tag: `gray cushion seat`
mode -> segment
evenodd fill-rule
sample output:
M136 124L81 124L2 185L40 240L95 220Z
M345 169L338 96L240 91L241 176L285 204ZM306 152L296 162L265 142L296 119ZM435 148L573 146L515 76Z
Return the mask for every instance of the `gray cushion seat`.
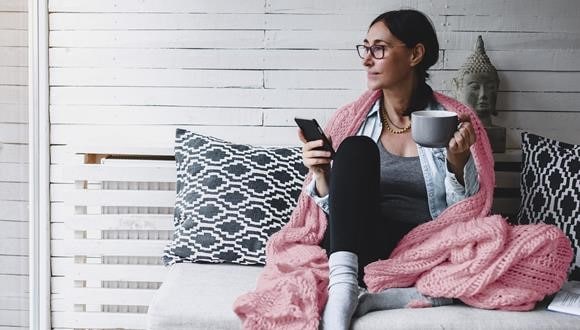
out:
M160 289L156 292L148 311L148 329L153 330L230 329L241 329L241 323L231 308L237 296L253 289L262 267L243 266L220 264L197 264L183 263L173 265ZM484 310L461 305L456 305L431 308L405 309L372 312L353 322L354 330L393 329L531 329L545 330L550 329L580 329L580 317L545 310L546 302L542 302L531 312L516 312Z

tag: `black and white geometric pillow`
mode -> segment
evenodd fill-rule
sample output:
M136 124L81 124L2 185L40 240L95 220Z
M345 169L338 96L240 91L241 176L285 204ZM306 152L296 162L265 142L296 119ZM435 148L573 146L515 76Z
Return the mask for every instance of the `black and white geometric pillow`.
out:
M177 191L174 218L174 236L172 241L165 249L163 259L166 265L182 262L231 263L248 265L265 263L265 246L269 237L287 223L297 201L307 171L302 162L301 149L297 147L257 147L248 145L234 144L181 129L177 129L176 134L175 155L177 170Z
M517 219L519 224L525 224L542 222L558 226L570 238L574 251L573 269L580 270L580 146L566 143L525 132L522 135L522 159L523 167L521 177L521 203Z

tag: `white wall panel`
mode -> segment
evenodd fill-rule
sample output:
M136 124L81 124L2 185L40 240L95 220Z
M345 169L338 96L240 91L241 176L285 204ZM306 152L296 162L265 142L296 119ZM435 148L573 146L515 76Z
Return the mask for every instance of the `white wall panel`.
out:
M495 156L500 161L519 161L520 133L525 130L580 144L580 24L580 3L574 0L541 1L537 0L490 1L374 0L251 0L199 1L179 0L50 0L50 86L52 215L53 329L100 328L145 329L147 303L167 271L158 261L173 225L170 212L175 191L166 188L175 182L174 163L127 160L122 163L84 164L84 153L148 156L172 156L176 128L186 128L234 142L261 145L300 145L293 117L315 118L324 125L336 108L353 100L366 88L365 73L353 46L363 40L370 21L383 11L411 6L424 11L432 18L441 46L439 62L432 68L432 88L451 95L451 80L473 48L477 36L481 34L502 80L494 123L507 127L508 153ZM25 66L20 47L4 47L0 41L0 57L6 58L6 68L14 77L0 79L0 103L11 104L23 92L20 85L24 78L17 67ZM13 109L0 115L0 130L16 132L24 120ZM498 187L514 190L519 184L519 173L499 172ZM512 214L517 206L517 198L496 199L493 210ZM4 150L14 155L22 151L23 136L13 136ZM0 166L17 174L18 168L0 153ZM16 45L20 30L8 29L10 37L2 43ZM15 6L13 0L3 6Z
M28 140L27 132L28 112L28 47L28 25L27 0L1 0L0 5L0 329L26 329L28 322L28 205L28 149L26 144Z

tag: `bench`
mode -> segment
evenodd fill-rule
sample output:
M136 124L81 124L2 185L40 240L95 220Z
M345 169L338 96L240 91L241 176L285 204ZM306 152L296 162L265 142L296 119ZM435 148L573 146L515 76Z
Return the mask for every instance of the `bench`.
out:
M235 297L254 288L261 267L200 264L178 264L166 269L161 262L162 251L171 238L176 175L172 148L150 148L123 150L90 148L77 151L77 164L53 169L53 176L73 183L70 188L53 190L55 194L66 194L66 205L53 205L53 212L54 226L65 226L65 237L53 237L53 320L55 327L86 328L169 329L237 329L241 324L231 309ZM370 313L354 322L353 329L426 329L443 327L447 329L486 329L503 327L513 329L570 329L578 326L578 317L544 311L545 302L534 311L528 313L480 310L460 305L448 306L429 309L411 309ZM519 202L520 153L515 150L496 156L497 185L493 211L510 216L516 215Z

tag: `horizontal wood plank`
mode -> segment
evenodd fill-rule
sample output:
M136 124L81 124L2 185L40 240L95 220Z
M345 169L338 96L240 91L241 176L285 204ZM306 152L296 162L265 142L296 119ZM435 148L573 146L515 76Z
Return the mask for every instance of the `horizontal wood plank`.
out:
M0 221L4 220L13 221L28 221L28 207L29 205L27 201L6 201L0 200Z
M87 149L98 140L100 146L104 151L123 147L129 150L133 148L138 149L145 145L161 148L166 148L172 154L169 148L173 148L175 137L175 126L115 126L53 125L51 136L53 143L74 145L80 151L82 144ZM179 126L197 133L212 136L237 143L260 145L298 146L299 142L296 127L242 127L198 126ZM102 134L107 131L107 135Z
M17 123L0 123L0 140L3 144L12 143L19 143L24 144L28 142L28 128L27 124Z
M0 254L5 255L23 256L27 256L29 251L28 250L28 239L20 239L4 238L0 240Z
M126 69L78 68L52 68L50 72L50 86L142 86L165 87L213 87L228 88L232 87L245 88L261 88L263 84L263 75L261 71L241 70L198 70L168 69Z
M304 15L300 14L256 14L238 13L234 14L198 13L151 13L147 12L135 13L118 13L61 12L49 14L50 31L67 30L184 30L218 30L222 29L229 30L330 30L338 31L353 30L359 31L366 28L376 15L375 13L363 13L355 15L335 14ZM432 16L433 22L436 27L444 27L445 16Z
M580 71L580 49L574 49L569 48L565 49L538 49L530 50L526 49L498 50L485 51L494 65L498 70L525 71L572 71L576 72ZM445 69L457 70L462 66L466 59L472 52L473 47L469 47L464 50L445 50L444 65Z
M28 194L28 183L8 182L0 182L0 200L13 201L27 201L29 197Z
M28 295L16 296L6 296L0 295L0 310L28 311L28 304L29 302Z
M29 316L27 311L2 310L0 310L0 329L4 328L12 330L20 330L28 326L29 322Z
M64 193L57 195L53 195L53 201L65 200L69 203L76 205L89 206L116 206L139 207L173 207L175 204L176 191L166 191L144 190L140 191L124 190L78 190L74 189L65 189ZM59 198L64 197L63 200Z
M102 215L77 215L69 216L63 219L66 223L66 230L173 230L173 214L141 214L137 215L133 214L104 214Z
M238 13L234 14L198 13L150 13L146 12L134 13L105 13L72 12L68 13L54 13L49 15L50 31L69 30L183 30L262 30L266 27L266 14L242 14Z
M0 265L3 265L0 269L0 275L28 275L28 257L20 256L8 256L0 255ZM0 229L2 225L0 221Z
M0 123L28 123L28 113L27 104L28 102L23 100L23 102L16 104L0 104ZM0 158L1 156L1 149L0 151Z
M75 304L85 304L108 305L135 305L148 306L156 290L146 289L112 289L100 288L96 289L92 288L71 288L64 293L67 299Z
M4 0L0 2L0 12L26 12L28 7L28 3L26 1L18 0Z
M100 264L92 264L74 263L71 258L52 258L51 264L54 271L53 275L66 276L70 282L75 280L96 281L123 281L146 282L162 282L167 274L168 268L161 265L122 265Z
M571 33L540 33L514 32L509 34L501 32L462 32L444 31L437 33L441 49L448 50L456 50L473 49L477 36L483 34L483 38L486 42L486 50L538 49L567 49L580 47L580 35ZM366 37L366 27L358 31L343 31L340 38L336 38L336 31L266 31L265 44L267 48L280 49L351 49Z
M6 221L0 220L0 239L28 239L29 225L28 221ZM4 265L1 262L0 265ZM2 270L0 267L0 273Z
M10 163L0 163L0 182L10 182L14 183L23 182L28 182L28 164Z
M188 31L176 30L128 31L76 31L54 31L49 34L49 42L51 47L88 47L95 48L104 47L109 48L113 47L120 48L210 48L235 49L242 48L249 49L262 47L264 40L264 33L261 31L243 31L237 30L231 31L213 30L215 31L199 30Z
M3 296L25 296L29 291L28 276L22 275L10 275L0 274L0 290Z
M116 328L139 329L146 329L147 325L146 314L132 313L114 313L92 312L51 312L52 325L53 327L74 328Z
M278 0L266 2L266 12L273 13L312 14L349 13L353 14L370 13L377 15L387 10L391 10L403 7L412 7L422 11L431 17L442 14L449 15L491 15L498 15L498 13L505 15L550 16L567 16L574 17L578 16L580 11L576 6L574 0L558 0L556 5L542 5L542 2L525 0L483 2L475 0L449 0L443 3L429 0L416 0L412 1L402 0L394 0L389 2L386 9L384 3L371 0L362 0L358 1L340 0L329 2L322 1L314 2L307 0ZM565 13L562 8L570 8Z
M142 87L55 87L51 88L50 96L54 105L132 105L197 106L237 107L293 107L297 108L304 107L321 108L338 107L357 98L365 88L361 87L357 90L287 90L265 89L248 89L230 88L224 89L202 88L164 88Z
M548 112L504 111L499 112L497 117L493 118L493 121L496 125L513 128L517 128L529 130L540 130L551 129L555 130L559 129L563 131L572 131L580 127L580 109L573 112Z
M20 47L6 47L0 46L0 66L13 66L26 67L28 62L28 58L27 54L28 48L24 46Z
M23 30L0 29L0 34L2 37L0 40L0 47L26 47L27 45L28 36L27 31Z
M51 0L49 7L49 12L109 12L113 13L128 12L155 12L166 13L170 12L181 13L185 12L194 13L262 13L264 6L264 0L249 0L242 2L234 0L212 1L214 0L199 0L195 1L183 0L175 0L167 2L160 2L153 0L101 0L96 2L89 0Z
M170 241L162 240L100 240L78 239L71 239L69 240L52 240L51 244L52 250L51 255L56 257L71 256L90 256L94 257L101 256L148 256L153 257L158 256L161 258L163 250Z
M146 124L155 125L179 124L188 125L262 125L263 109L248 108L190 107L137 106L76 106L56 105L50 107L51 120L52 124L99 124L132 125Z
M265 49L259 50L235 49L140 49L98 48L93 49L73 48L50 48L49 53L50 67L90 67L121 68L138 68L221 69L299 69L334 69L345 70L349 69L360 70L361 66L360 58L356 54L354 48L347 50L273 50Z
M24 86L28 85L28 67L8 66L0 66L0 85Z
M8 143L4 143L0 142L0 163L12 163L24 165L22 164L28 164L28 147L26 144Z
M4 11L0 9L0 30L4 29L23 30L27 30L27 13L21 12L10 12Z
M564 17L559 13L555 16L540 15L539 16L514 14L516 15L472 15L448 16L446 23L446 28L453 31L491 31L496 32L500 31L505 32L563 32L565 33L580 32L580 26L574 16Z
M0 85L0 97L1 103L6 104L19 104L27 102L28 94L28 86L18 86L4 85Z
M314 70L286 71L264 71L264 83L266 88L299 89L356 89L366 85L366 71L321 71ZM580 92L580 72L553 72L549 75L543 72L510 72L499 72L500 82L499 90L505 92L509 91L522 92ZM458 75L457 71L450 71L432 70L429 84L435 90L452 90L452 80Z
M175 182L176 176L175 162L171 161L167 161L167 165L161 166L139 166L138 162L133 166L120 166L100 164L74 165L65 166L53 165L51 171L52 182L67 182L84 180L93 181L126 181L155 182Z

